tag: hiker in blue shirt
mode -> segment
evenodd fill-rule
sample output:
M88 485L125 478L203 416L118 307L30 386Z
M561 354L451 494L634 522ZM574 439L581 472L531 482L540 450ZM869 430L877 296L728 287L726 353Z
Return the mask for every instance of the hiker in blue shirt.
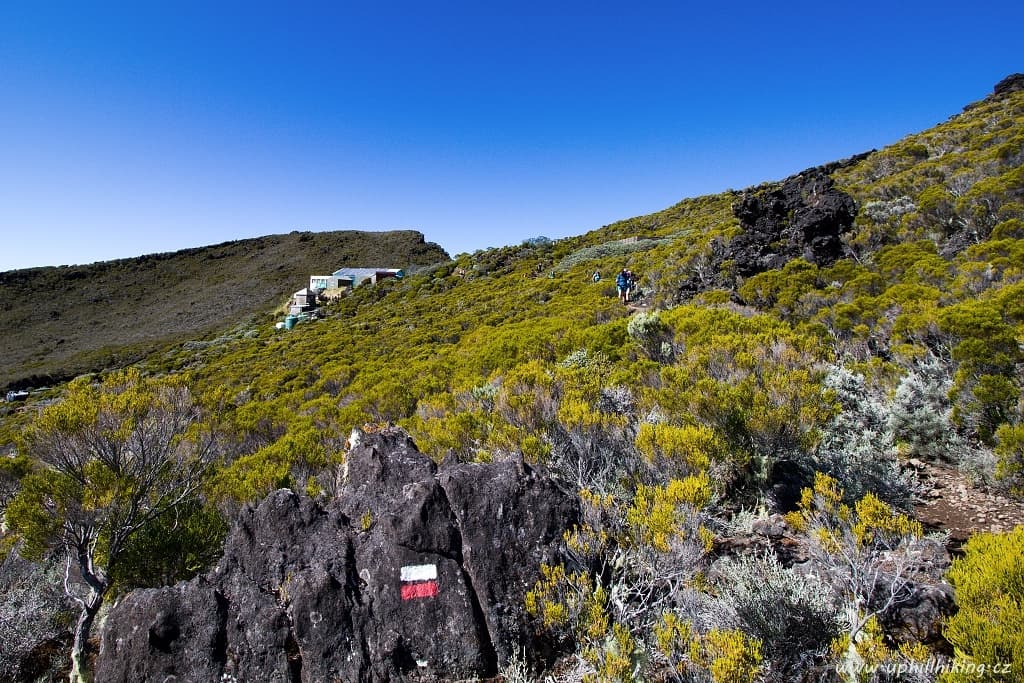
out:
M625 304L629 302L629 294L630 280L628 272L624 267L617 276L616 279L616 284L620 300Z

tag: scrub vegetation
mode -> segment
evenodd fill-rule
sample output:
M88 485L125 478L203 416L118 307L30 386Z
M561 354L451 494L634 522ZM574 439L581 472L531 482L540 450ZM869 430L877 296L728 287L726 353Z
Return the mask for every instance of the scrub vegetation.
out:
M544 632L570 651L553 674L565 680L640 681L957 680L953 664L988 664L981 680L1008 681L1024 678L1021 632L1021 530L975 536L950 568L944 538L923 528L912 513L919 489L910 460L945 464L1009 497L1024 495L1024 92L1011 90L977 103L946 122L832 171L837 187L855 199L858 210L839 261L817 264L800 258L743 279L714 255L743 229L733 210L739 191L689 199L656 214L614 223L584 235L464 254L373 287L362 287L328 307L326 320L278 332L268 319L210 344L181 344L148 356L130 372L79 378L53 406L5 415L2 434L14 456L0 461L0 494L6 507L3 570L0 614L31 608L39 612L38 628L18 636L18 621L0 621L0 677L13 670L29 640L92 609L81 596L173 582L209 565L234 511L280 487L330 497L345 459L344 441L353 427L387 422L405 428L425 454L483 462L517 457L548 468L581 497L585 519L564 536L570 562L545 567L523 605ZM68 469L52 459L54 441L98 432L124 452L145 422L136 412L187 390L188 419L168 445L176 473L141 474L99 455ZM926 589L949 581L960 611L939 625L936 639L900 629L901 611ZM25 577L62 571L62 556L81 563L80 539L92 554L70 605L40 579L38 595L27 596ZM749 552L732 552L729 540L760 524L787 542ZM613 275L625 266L640 275L639 311L620 304ZM181 494L172 507L159 507L167 489ZM694 296L683 295L695 281L709 283ZM521 661L506 669L529 677Z

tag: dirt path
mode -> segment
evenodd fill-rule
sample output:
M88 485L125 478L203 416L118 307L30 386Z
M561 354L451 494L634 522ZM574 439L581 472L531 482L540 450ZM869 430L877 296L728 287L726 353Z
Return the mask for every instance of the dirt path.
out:
M949 531L953 540L962 542L972 534L981 531L997 532L1010 530L1024 522L1024 503L972 485L959 471L948 466L928 463L919 469L919 476L926 486L924 500L915 507L915 515L927 527Z

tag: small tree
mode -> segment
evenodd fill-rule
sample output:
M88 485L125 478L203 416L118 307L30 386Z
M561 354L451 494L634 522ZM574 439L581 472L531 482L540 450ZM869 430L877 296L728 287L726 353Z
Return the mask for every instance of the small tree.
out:
M81 379L71 384L63 400L45 409L26 433L24 447L40 468L24 479L22 489L6 510L8 523L23 538L26 557L39 559L52 549L65 556L65 592L81 607L72 645L70 681L82 681L92 624L111 588L115 569L134 535L154 520L194 498L215 448L211 434L201 428L200 413L187 388L178 381L145 379L135 369L113 375L99 385Z

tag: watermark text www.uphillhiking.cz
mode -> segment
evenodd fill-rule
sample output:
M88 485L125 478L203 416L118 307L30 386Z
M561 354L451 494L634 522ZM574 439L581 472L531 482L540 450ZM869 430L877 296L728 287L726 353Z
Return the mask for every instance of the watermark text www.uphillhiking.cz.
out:
M846 663L838 665L836 669L838 673L869 674L877 672L898 676L905 674L925 674L956 673L968 676L1006 675L1011 673L1012 667L1010 662L999 662L991 664L949 660L943 658L931 657L923 661L909 661L887 662L879 664L854 664Z

